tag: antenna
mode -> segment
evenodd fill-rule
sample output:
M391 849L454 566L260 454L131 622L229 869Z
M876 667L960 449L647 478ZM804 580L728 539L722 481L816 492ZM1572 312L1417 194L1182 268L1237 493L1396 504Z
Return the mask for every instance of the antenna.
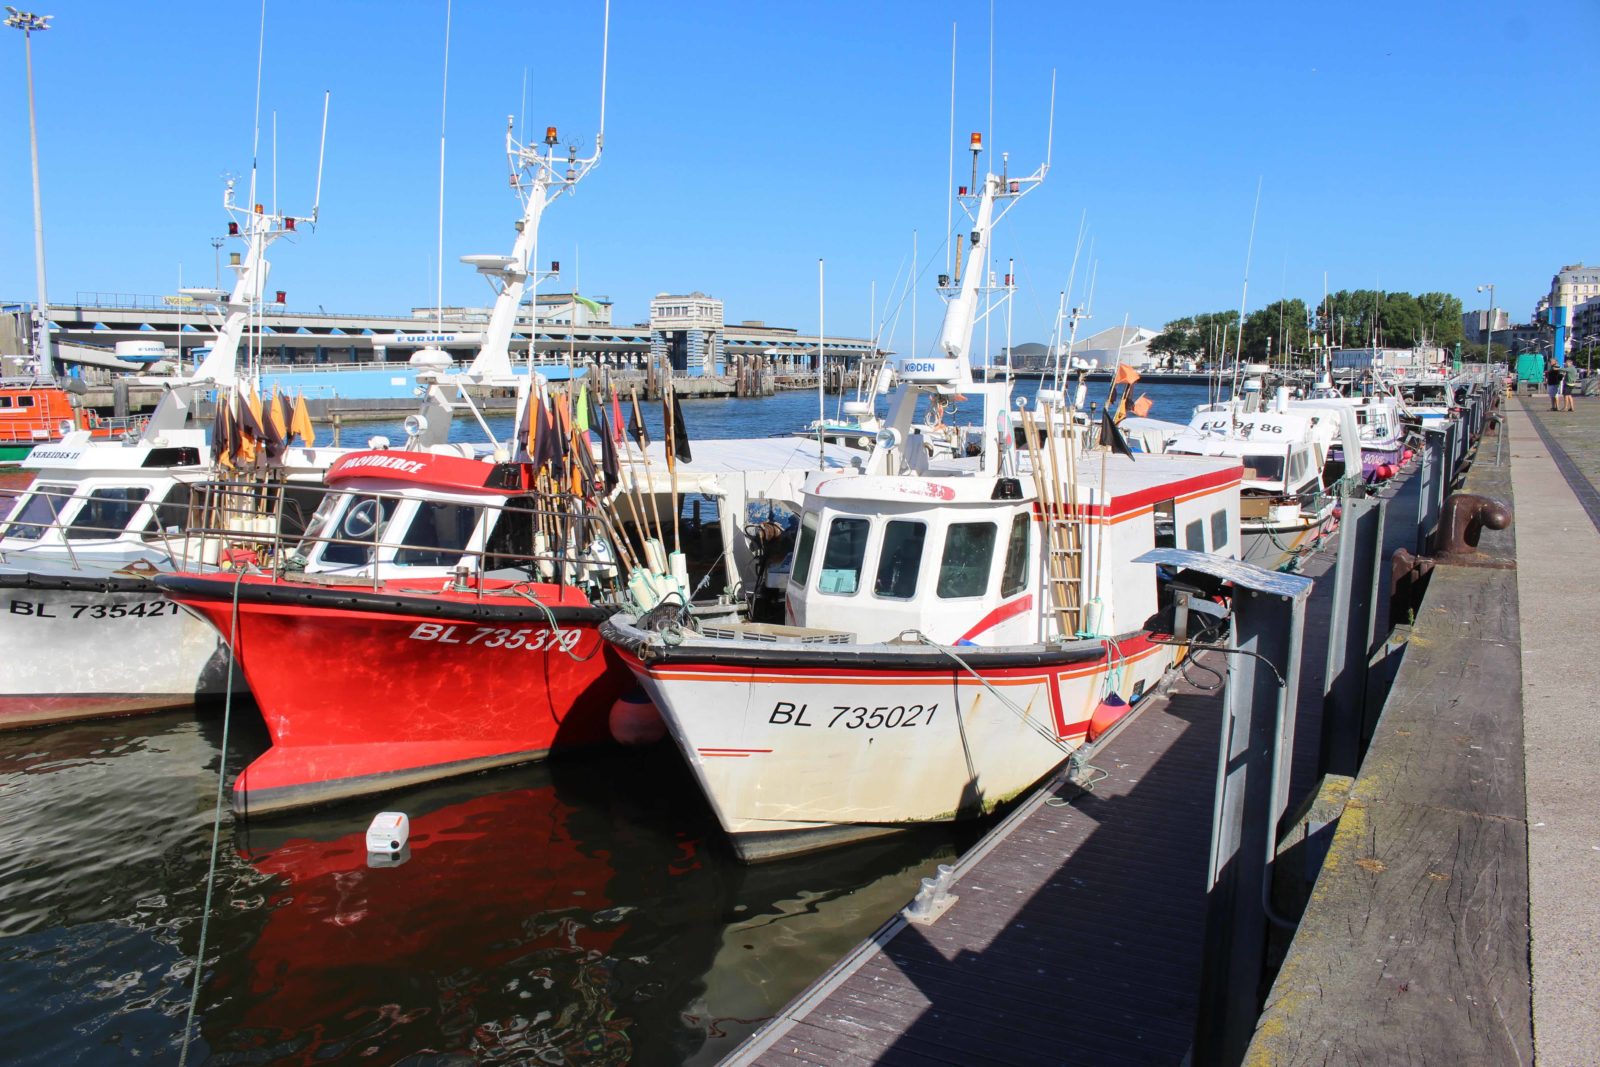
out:
M452 7L451 0L447 0L441 103L441 126L439 166L438 230L436 305L437 332L443 334L443 308L442 303L444 223L445 160L449 48Z
M957 23L952 22L951 69L951 84L949 118L949 158L947 184L945 195L947 202L946 249L946 275L951 275L951 248L949 242L949 236L953 227L953 203L950 199L950 187L954 186L954 142L955 116Z
M1253 252L1253 244L1259 209L1259 201L1264 178L1258 175L1258 187L1252 214L1252 221L1247 249L1247 256L1241 294L1241 302L1239 316L1239 329L1236 334L1235 360L1233 394L1237 398L1242 350L1242 340L1248 285L1248 280Z
M988 118L986 130L988 141L991 146L996 143L993 136L994 68L994 0L990 0L989 7L988 76Z
M311 221L314 227L318 219L320 204L320 194L325 154L326 137L330 92L325 90L322 130L319 148L319 157L316 186Z
M602 53L602 80L600 106L599 127L596 139L596 156L603 149L606 103L607 71L609 31L609 0L606 0L604 7Z
M264 58L264 49L266 0L261 0L260 25L258 47L258 60L253 128L252 156L249 203L252 207L255 203L257 166L259 147L259 117L261 96L262 69Z
M277 114L275 108L271 114L272 120L272 192L273 214L278 215L277 164Z
M1056 70L1052 68L1052 76L1049 113L1049 125L1047 131L1047 155L1044 167L1045 174L1050 169L1053 152L1053 136L1054 114L1056 91L1056 80L1057 74Z

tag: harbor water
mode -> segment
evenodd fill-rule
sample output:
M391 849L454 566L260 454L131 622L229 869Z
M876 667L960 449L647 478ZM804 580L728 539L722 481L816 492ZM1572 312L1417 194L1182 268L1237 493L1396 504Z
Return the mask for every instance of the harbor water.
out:
M970 845L984 827L934 828L757 867L737 863L675 748L619 750L487 773L304 814L241 821L224 813L212 901L205 907L216 789L267 748L269 739L251 703L217 706L0 734L0 1045L8 1064L177 1063L203 926L206 950L188 1062L210 1064L712 1063L910 900L920 879ZM696 438L759 436L801 427L818 413L814 393L684 402L684 418ZM364 829L378 810L406 811L413 829L403 862L373 866L365 852ZM1205 387L1151 386L1155 416L1185 421ZM361 439L382 435L404 440L400 426L361 426ZM659 436L659 404L646 413Z

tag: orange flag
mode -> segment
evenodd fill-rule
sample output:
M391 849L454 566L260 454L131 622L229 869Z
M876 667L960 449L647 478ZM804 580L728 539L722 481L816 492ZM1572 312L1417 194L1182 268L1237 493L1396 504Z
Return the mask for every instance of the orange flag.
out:
M1133 406L1134 414L1139 417L1145 417L1153 407L1153 402L1147 395L1141 394L1141 396L1135 399Z
M1137 382L1140 378L1138 371L1128 364L1117 364L1113 385L1125 384L1130 385Z
M289 433L301 437L304 446L309 448L315 446L315 432L311 420L306 402L302 394L296 396L289 424Z

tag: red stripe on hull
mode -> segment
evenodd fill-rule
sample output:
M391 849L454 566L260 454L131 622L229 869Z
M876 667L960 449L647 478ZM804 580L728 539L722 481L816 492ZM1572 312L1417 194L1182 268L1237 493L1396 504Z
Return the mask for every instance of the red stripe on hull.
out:
M564 630L579 634L570 652L504 646L517 638L497 635L524 633L521 643L551 637L545 624L490 626L443 622L398 611L363 611L289 605L240 603L236 654L273 740L273 748L245 769L235 784L235 808L256 812L315 804L542 757L546 753L605 742L609 709L631 679L590 622L569 624ZM231 601L174 597L207 617L226 637L230 629ZM434 636L426 641L411 637L420 631Z

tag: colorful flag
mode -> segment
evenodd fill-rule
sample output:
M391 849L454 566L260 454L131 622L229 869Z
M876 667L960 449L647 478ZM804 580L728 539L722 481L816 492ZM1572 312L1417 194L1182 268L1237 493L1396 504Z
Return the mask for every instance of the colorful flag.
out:
M611 428L615 444L623 444L624 421L621 411L617 390L613 384L611 388L611 405L612 409Z
M220 468L232 470L235 466L231 444L233 433L228 395L219 391L216 400L211 442L214 461Z
M581 388L576 401L573 416L575 427L580 434L587 434L591 428L590 411L591 398L586 382Z
M1121 384L1131 385L1141 379L1139 373L1132 365L1119 363L1116 369L1113 386Z
M1143 417L1147 415L1153 407L1153 402L1147 395L1141 394L1142 395L1134 400L1133 407L1134 414L1139 417Z
M602 312L602 307L598 302L573 292L572 297L574 302L583 306L592 313L599 314Z
M289 436L299 436L305 447L310 448L315 446L316 436L305 399L302 395L297 395L293 403L292 412L289 423Z

